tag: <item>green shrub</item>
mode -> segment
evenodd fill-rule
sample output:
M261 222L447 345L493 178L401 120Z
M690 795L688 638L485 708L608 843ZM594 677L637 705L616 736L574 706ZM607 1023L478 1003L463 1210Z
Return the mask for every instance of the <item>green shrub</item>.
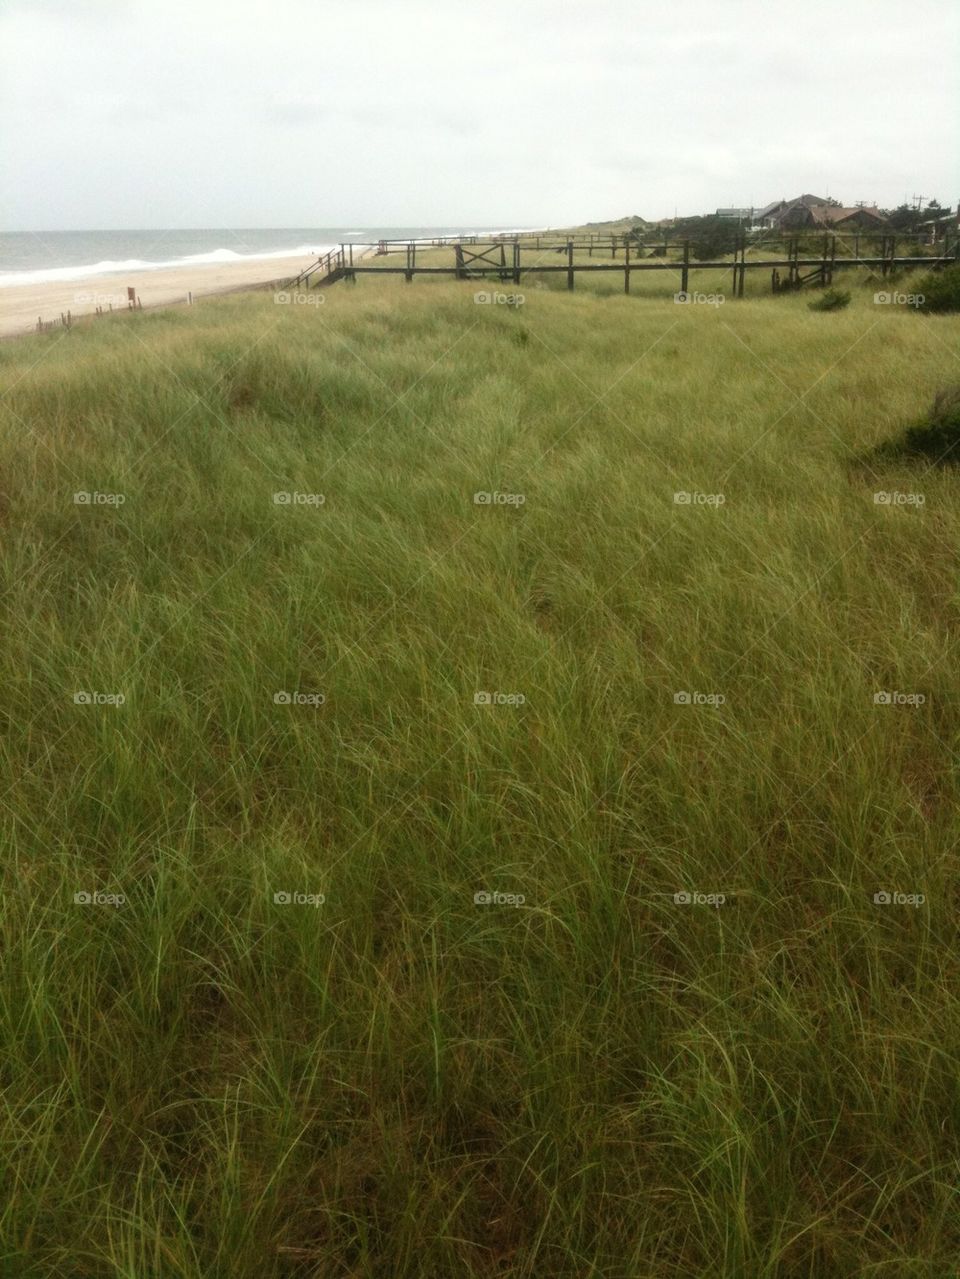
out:
M816 311L835 311L845 308L851 300L851 293L847 291L831 288L824 291L821 296L809 304L809 309Z
M900 458L925 458L938 465L957 465L960 461L960 385L952 385L938 392L928 414L919 422L905 430L901 437L880 447L875 455L885 459Z
M917 308L926 312L951 312L960 311L960 264L935 272L931 272L920 281L917 287L917 293L925 299Z

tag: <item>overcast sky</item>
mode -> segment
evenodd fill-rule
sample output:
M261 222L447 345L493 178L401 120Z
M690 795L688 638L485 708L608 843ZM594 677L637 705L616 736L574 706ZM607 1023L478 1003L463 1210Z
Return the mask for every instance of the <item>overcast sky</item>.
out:
M804 191L891 206L916 193L954 204L960 194L960 37L958 0L804 0L800 5L758 0L473 0L40 0L0 0L0 217L4 229L291 227L466 224L516 226L558 225L637 214L650 219L730 205L756 205Z

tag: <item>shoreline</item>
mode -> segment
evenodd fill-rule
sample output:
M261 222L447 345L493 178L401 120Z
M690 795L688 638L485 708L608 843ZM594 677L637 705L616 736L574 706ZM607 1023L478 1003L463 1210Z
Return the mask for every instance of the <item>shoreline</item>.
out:
M0 338L14 338L37 332L37 321L59 325L60 316L69 311L73 320L96 315L98 305L105 310L124 311L128 309L127 288L135 288L142 310L187 303L192 293L193 299L286 281L294 277L317 259L317 255L298 255L288 257L253 259L249 261L112 272L79 280L11 285L0 289Z

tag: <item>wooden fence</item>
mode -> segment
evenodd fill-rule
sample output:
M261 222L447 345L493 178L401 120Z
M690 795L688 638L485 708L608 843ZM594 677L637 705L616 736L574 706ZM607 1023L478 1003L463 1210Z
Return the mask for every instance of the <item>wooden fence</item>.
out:
M440 240L397 240L343 244L319 258L284 287L288 288L326 286L344 278L355 282L359 275L401 274L409 284L416 276L448 275L460 280L492 279L519 284L526 275L565 275L567 289L573 291L578 273L616 273L622 276L624 293L630 293L631 279L638 271L669 271L678 276L679 292L688 293L691 271L719 271L732 273L732 297L743 297L747 271L769 271L771 288L777 291L813 284L831 284L837 270L863 266L885 277L895 271L922 268L930 270L960 262L960 235L944 241L935 254L903 253L898 248L916 249L915 239L887 233L878 236L798 233L787 238L738 236L732 255L709 258L697 257L693 240L638 243L627 237L549 237L541 235L444 238ZM379 258L403 255L403 265L374 264L358 254L356 249L371 250ZM453 260L437 262L437 252L450 250ZM426 263L416 257L426 250L430 255ZM780 256L770 256L777 246Z

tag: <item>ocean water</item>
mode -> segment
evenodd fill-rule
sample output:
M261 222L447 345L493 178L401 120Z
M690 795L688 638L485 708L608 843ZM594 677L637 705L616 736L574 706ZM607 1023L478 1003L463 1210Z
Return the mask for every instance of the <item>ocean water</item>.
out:
M78 280L102 274L276 257L318 255L343 242L366 242L385 238L422 239L461 234L480 234L517 228L450 226L425 227L236 228L175 230L0 232L0 286Z

